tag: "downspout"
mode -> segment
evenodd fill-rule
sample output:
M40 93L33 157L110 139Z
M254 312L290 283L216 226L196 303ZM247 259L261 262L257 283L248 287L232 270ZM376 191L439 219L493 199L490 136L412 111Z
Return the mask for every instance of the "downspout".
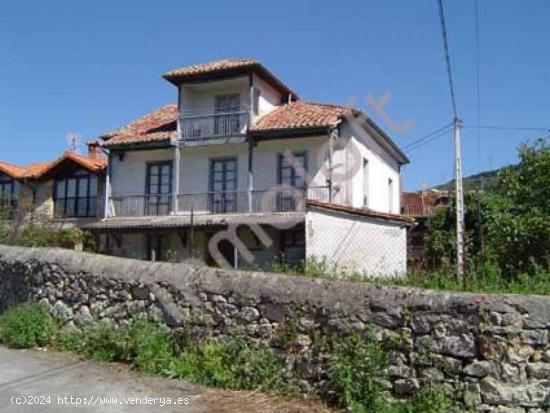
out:
M176 137L173 143L174 147L173 172L173 186L172 191L173 195L172 206L173 209L172 214L174 215L178 213L178 207L179 209L178 201L180 190L180 180L181 160L180 143L182 139L181 118L180 116L181 112L181 84L178 88L177 115L176 122L177 127L176 130Z
M107 219L111 217L110 201L111 193L111 188L110 177L112 165L111 162L111 154L108 150L102 149L103 153L107 156L108 161L107 163L105 183L104 204L104 219Z

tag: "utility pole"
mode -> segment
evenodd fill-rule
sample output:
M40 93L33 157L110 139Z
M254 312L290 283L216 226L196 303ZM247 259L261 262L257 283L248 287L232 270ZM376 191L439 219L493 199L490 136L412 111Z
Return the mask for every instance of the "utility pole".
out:
M456 203L456 229L457 261L457 278L460 285L465 287L464 270L464 206L463 191L462 172L461 149L461 120L457 117L454 118L454 138L455 160L455 181Z

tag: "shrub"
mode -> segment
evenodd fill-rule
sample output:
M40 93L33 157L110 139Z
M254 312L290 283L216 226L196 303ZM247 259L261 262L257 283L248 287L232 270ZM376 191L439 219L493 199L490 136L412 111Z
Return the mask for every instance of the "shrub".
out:
M166 372L175 356L175 344L171 335L163 330L157 325L149 321L144 317L139 317L134 319L129 323L126 342L126 358L139 370L151 374L161 374Z
M108 325L106 322L95 322L87 325L82 329L82 332L75 332L74 342L81 342L76 345L75 350L80 352L94 359L104 361L128 361L126 346L126 333L124 329Z
M252 346L242 339L237 338L224 342L215 343L210 340L196 345L192 345L184 350L176 362L172 364L171 371L174 376L185 378L204 385L226 388L241 389L249 389L260 388L269 389L281 392L287 392L291 390L291 384L284 377L284 367L270 348L261 345Z
M385 354L381 346L371 333L367 331L365 335L353 334L336 343L330 364L329 375L331 379L331 388L335 392L338 404L355 413L370 412L379 412L385 410L385 403L382 397L382 393L384 389L381 373L387 362Z
M9 347L16 348L28 348L38 346L43 346L48 344L54 333L55 324L53 319L43 305L32 303L28 303L13 307L6 311L0 318L0 338L3 343Z

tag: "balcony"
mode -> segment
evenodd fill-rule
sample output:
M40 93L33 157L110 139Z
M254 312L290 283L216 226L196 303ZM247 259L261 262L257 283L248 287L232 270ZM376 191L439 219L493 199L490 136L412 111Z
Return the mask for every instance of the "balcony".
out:
M292 188L244 191L204 192L205 193L177 194L178 207L177 214L172 214L173 206L173 195L147 195L112 197L110 201L113 217L138 217L194 214L199 215L248 214L295 212L302 212L305 208L305 200L308 199L329 202L329 187L312 187L305 189Z
M233 111L220 113L182 113L180 119L181 137L183 141L201 141L222 138L236 137L245 135L249 121L249 112L245 107L237 111Z

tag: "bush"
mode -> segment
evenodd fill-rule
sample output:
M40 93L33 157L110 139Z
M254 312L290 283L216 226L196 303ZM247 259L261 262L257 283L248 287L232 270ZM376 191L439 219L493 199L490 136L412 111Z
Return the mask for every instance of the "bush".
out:
M55 332L55 323L45 307L39 304L30 303L16 306L9 309L0 317L0 338L3 343L9 347L16 348L28 348L47 345Z
M126 346L126 333L123 328L111 326L104 322L96 322L85 326L81 332L75 331L72 341L76 343L75 350L84 354L96 360L107 361L119 361L123 362L128 361Z
M384 389L381 374L387 363L386 356L377 340L373 336L369 331L366 335L354 334L337 343L332 356L329 374L331 381L331 386L337 397L337 403L354 413L373 412L379 412L385 409L385 403L382 397L382 393Z
M175 344L171 335L163 330L157 325L149 321L144 317L138 317L131 321L128 328L126 342L126 355L127 361L132 363L138 370L151 374L161 374L166 373L175 356Z

